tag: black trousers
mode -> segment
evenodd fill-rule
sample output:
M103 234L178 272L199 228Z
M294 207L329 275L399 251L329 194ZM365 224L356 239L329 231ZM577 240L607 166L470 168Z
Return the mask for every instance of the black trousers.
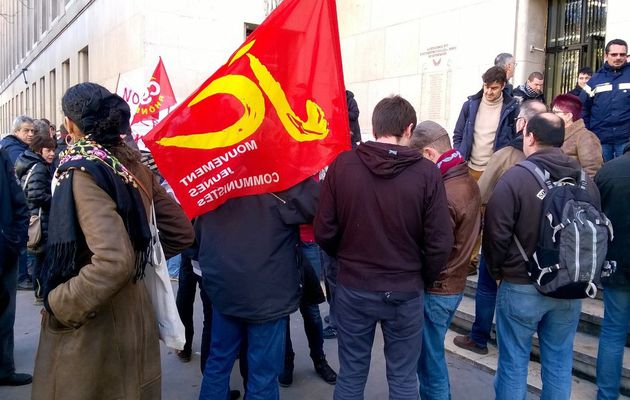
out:
M1 234L0 235L0 379L11 376L15 372L14 359L14 326L16 310L16 298L18 267L18 254L9 248Z
M194 333L194 322L193 318L194 310L194 304L197 286L200 290L200 296L202 301L204 318L203 319L203 328L201 344L201 353L200 366L202 373L209 354L211 339L212 315L212 304L210 299L207 294L203 289L202 278L194 273L190 259L182 254L179 276L179 284L176 298L176 302L179 314L185 329L186 341L183 352L191 353Z

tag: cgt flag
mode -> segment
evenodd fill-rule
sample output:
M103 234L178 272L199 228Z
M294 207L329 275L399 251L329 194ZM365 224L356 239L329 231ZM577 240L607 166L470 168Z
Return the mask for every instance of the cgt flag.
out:
M331 162L340 152L349 149L349 128L335 4L334 0L284 0L273 12L248 38L226 63L142 139L152 153L161 172L170 184L189 217L194 217L214 209L230 198L284 190L313 175Z
M131 123L132 125L145 120L155 120L159 119L159 112L168 108L176 104L176 100L167 74L161 56L154 72L150 79L146 89L141 96L136 113Z

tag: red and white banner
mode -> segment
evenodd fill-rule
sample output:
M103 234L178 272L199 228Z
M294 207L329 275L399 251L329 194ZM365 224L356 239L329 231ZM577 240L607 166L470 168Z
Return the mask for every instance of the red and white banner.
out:
M162 174L171 185L187 214L192 217L211 211L230 198L284 190L313 175L334 160L337 155L350 147L349 128L335 4L334 0L284 0L273 12L248 38L224 65L144 137L144 142L151 151Z
M158 120L160 111L165 110L177 103L164 65L160 57L157 65L147 85L145 90L141 93L136 112L131 123L132 125L139 122L147 120Z

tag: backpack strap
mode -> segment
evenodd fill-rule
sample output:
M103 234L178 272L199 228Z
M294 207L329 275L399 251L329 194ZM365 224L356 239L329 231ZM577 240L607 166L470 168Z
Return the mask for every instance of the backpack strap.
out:
M584 190L586 190L587 181L585 169L581 169L580 172L580 188Z
M529 171L532 174L543 189L550 189L554 187L553 183L551 182L550 175L547 171L541 168L534 163L527 160L525 160L515 164Z

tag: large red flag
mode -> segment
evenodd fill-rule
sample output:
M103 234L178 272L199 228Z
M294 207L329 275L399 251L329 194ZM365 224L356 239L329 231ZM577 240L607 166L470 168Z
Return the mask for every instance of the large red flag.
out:
M147 120L155 120L159 119L159 112L168 108L176 104L176 100L167 74L163 63L160 57L154 72L151 77L143 94L131 124Z
M311 176L330 163L340 152L349 148L349 128L335 4L333 0L284 0L274 11L247 39L228 61L149 133L142 139L152 153L161 172L173 188L185 211L192 217L211 211L230 198L283 190Z

